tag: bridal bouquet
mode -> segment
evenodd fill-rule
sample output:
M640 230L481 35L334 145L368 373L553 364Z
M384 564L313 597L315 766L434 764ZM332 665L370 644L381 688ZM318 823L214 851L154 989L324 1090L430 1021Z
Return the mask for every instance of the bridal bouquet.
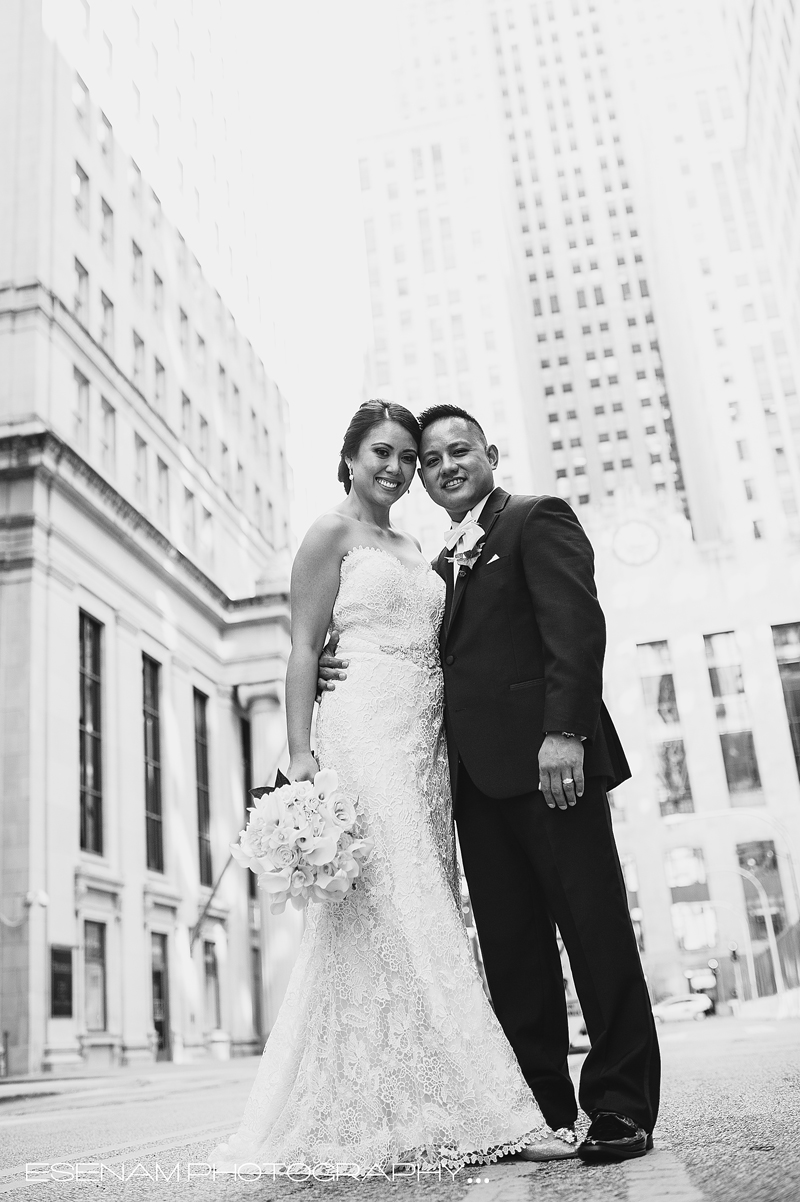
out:
M325 769L316 774L313 783L307 781L289 782L279 774L276 788L252 791L258 795L246 828L240 832L239 842L229 845L236 862L258 874L258 886L271 894L271 912L282 913L288 900L297 909L305 908L309 900L322 901L340 900L355 887L355 882L373 849L374 841L358 834L356 811L353 802L338 792L338 776L333 770Z

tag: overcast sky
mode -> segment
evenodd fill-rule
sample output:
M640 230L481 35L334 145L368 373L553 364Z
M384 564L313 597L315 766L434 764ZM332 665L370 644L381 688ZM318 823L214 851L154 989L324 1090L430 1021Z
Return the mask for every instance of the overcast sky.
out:
M292 421L290 456L294 472L296 535L301 536L314 516L343 498L336 476L339 449L346 424L361 399L365 355L370 341L369 304L357 164L357 137L380 73L382 8L386 0L345 0L340 5L324 0L241 0L260 32L241 52L263 89L263 108L254 114L254 143L263 157L266 234L270 246L271 280L267 282L274 322L274 362L269 363L291 405Z

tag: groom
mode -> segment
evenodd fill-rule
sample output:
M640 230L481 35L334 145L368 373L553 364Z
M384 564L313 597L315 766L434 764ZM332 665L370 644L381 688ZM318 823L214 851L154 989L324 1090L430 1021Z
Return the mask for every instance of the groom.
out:
M446 606L440 641L446 699L445 718L459 842L494 1009L551 1131L523 1153L529 1160L560 1159L574 1155L576 1100L567 1065L569 1042L564 984L555 926L564 940L592 1046L582 1069L579 1098L592 1123L577 1152L586 1162L642 1156L651 1147L659 1100L660 1060L652 1012L627 905L626 892L613 835L606 791L631 776L624 753L601 696L606 624L595 593L592 548L569 504L555 497L513 496L493 484L498 455L474 417L453 405L438 405L421 413L420 475L429 497L448 512L452 525L434 567L446 582ZM320 675L328 681L341 677L341 662L324 656Z

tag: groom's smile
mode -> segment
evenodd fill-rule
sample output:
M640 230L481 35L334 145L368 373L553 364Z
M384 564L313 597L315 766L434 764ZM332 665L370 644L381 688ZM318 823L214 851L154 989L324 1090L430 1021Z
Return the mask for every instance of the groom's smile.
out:
M447 510L453 520L460 521L468 511L494 488L494 469L499 461L496 447L487 444L480 427L464 418L447 416L434 421L423 430L420 451L420 464L419 473L426 490L433 501Z

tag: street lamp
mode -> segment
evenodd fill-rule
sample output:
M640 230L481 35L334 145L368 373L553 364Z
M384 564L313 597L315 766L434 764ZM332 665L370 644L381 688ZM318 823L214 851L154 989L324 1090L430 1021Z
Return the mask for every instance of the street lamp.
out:
M744 941L745 956L747 963L752 997L756 998L758 993L753 951L747 916L742 920L741 911L726 903L710 900L706 903L716 909L724 909L732 913L737 920L737 925L740 925ZM738 944L734 948L729 944L730 951L738 950ZM743 989L738 991L743 994Z
M0 923L4 926L11 929L15 929L21 926L27 917L31 907L34 905L38 905L45 909L49 904L49 898L47 893L42 890L27 892L22 898L22 910L20 914L16 919L12 919L0 912Z
M749 871L740 867L731 869L716 869L717 872L735 873L747 880L755 887L764 913L768 944L775 979L777 995L785 992L785 987L777 944L768 896L761 883L755 875Z

